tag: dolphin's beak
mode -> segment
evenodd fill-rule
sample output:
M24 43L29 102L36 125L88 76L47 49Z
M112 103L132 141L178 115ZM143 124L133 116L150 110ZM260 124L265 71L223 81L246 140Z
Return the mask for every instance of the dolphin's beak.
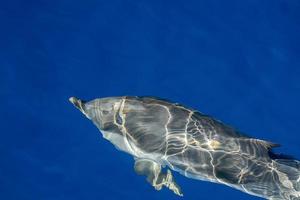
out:
M74 106L80 110L83 110L82 105L82 101L79 99L75 97L70 97L69 100Z
M69 100L74 106L78 109L88 118L90 118L87 114L85 110L85 104L84 106L85 101L83 101L75 97L70 97Z

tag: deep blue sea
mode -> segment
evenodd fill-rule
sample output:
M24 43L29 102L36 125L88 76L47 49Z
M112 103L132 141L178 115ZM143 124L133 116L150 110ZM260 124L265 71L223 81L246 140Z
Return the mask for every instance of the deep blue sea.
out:
M136 175L134 171L132 157L115 149L109 142L103 139L97 128L69 103L68 98L74 96L88 100L100 97L128 95L157 96L187 105L223 121L252 136L281 144L275 151L293 155L300 159L300 2L296 0L208 0L167 1L157 0L90 0L86 1L70 0L1 0L0 5L0 70L1 134L0 147L0 200L110 200L114 199L147 200L174 199L201 200L239 199L248 200L260 199L222 185L188 179L175 172L175 177L184 194L183 198L176 196L168 190L156 191L146 182L145 177Z

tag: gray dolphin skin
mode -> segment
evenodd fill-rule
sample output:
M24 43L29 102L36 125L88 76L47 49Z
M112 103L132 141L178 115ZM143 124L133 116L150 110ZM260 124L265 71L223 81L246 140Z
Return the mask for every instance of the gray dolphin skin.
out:
M132 155L135 161L134 168L137 174L146 176L147 181L157 190L167 187L178 195L182 196L181 188L175 181L171 170L176 171L189 178L224 184L252 195L273 200L300 200L300 162L291 158L281 157L271 151L276 144L244 135L235 129L209 116L176 103L151 97L139 97L124 96L116 97L101 98L86 102L74 97L69 99L80 111L98 127L104 138L108 140L118 149Z

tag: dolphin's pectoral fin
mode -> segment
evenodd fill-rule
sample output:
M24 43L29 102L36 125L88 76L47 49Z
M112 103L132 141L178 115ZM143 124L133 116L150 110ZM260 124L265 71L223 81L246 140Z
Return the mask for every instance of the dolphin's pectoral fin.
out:
M176 194L180 196L184 196L183 195L180 188L176 183L170 170L167 170L167 173L163 173L161 169L161 165L153 161L145 159L136 159L134 168L137 174L141 175L145 175L147 177L147 181L157 190L161 190L163 186L167 187L171 190Z

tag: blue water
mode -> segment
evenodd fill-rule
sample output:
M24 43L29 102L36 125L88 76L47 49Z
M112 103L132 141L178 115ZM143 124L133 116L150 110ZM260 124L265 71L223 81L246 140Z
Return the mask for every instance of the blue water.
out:
M91 122L83 117L67 100L71 95L88 100L99 97L126 95L146 95L157 96L185 104L217 118L255 137L282 144L276 151L300 157L300 104L300 2L296 0L261 0L231 1L211 0L207 1L115 0L104 1L96 0L83 1L65 0L31 0L23 1L13 0L5 1L1 0L0 5L0 78L1 125L0 156L0 200L47 200L152 199L187 199L191 200L238 199L258 199L225 186L188 179L176 173L175 176L184 193L184 198L177 197L168 190L156 191L146 182L144 177L135 174L133 168L133 160L130 156L116 150L109 142L104 140Z

